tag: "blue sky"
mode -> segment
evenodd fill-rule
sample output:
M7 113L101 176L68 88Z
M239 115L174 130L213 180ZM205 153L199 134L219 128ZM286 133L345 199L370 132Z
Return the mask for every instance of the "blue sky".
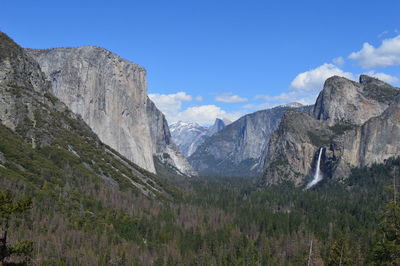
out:
M33 1L3 0L1 4L0 29L24 47L41 48L95 45L104 47L131 61L146 67L148 75L148 89L151 97L165 114L170 122L177 120L196 121L202 124L209 124L217 117L237 118L241 115L280 104L296 101L311 104L322 87L323 80L336 73L356 80L361 72L376 75L395 85L400 85L400 24L399 19L400 1L238 1L232 0L168 1Z

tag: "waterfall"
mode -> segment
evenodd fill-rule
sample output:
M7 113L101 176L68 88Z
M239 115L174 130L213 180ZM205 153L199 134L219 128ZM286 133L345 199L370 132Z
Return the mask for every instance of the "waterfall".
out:
M308 189L310 188L322 180L322 176L320 172L320 165L321 157L323 149L322 146L319 151L319 153L317 163L316 170L312 181L307 185L306 189Z

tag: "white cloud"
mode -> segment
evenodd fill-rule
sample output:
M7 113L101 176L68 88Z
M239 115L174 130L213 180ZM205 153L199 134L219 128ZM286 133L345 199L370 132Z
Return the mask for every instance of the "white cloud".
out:
M249 99L243 97L237 96L239 95L234 95L231 93L225 93L215 97L215 100L219 102L232 103L245 102Z
M265 95L257 95L254 99L262 99L267 102L257 106L260 110L260 107L268 107L286 103L296 102L307 105L310 104L314 104L319 92L323 87L324 82L329 78L335 75L345 77L350 79L354 79L354 75L349 72L344 72L343 70L332 64L325 63L325 64L305 72L298 74L292 81L289 87L289 91L280 94L275 96ZM245 107L250 107L249 105Z
M157 108L161 110L166 116L168 119L168 117L172 117L178 114L179 111L182 107L182 103L192 101L192 96L187 94L184 92L178 92L174 94L149 94L149 98L156 104Z
M349 58L358 62L358 64L364 68L381 67L396 65L400 65L400 35L396 36L396 37L383 40L380 46L376 48L368 43L364 43L362 48L360 51L351 53L349 56Z
M334 64L340 66L344 64L345 62L344 58L340 56L341 57L337 57L332 60Z
M192 96L189 95L184 92L178 92L174 94L149 94L150 99L156 103L157 107L161 109L162 110L172 111L176 111L180 109L182 105L182 102L187 101L192 101Z
M292 90L309 91L317 91L321 90L326 79L335 75L345 77L350 79L354 79L353 74L349 72L345 72L336 66L332 64L325 63L325 64L311 70L298 74L295 78L291 83L290 87Z
M163 112L169 124L180 120L187 122L195 122L201 124L206 125L214 123L216 118L226 118L233 121L240 117L242 114L238 112L228 112L215 105L205 105L189 107L183 110L183 102L189 102L193 100L193 97L184 92L180 92L173 94L149 94L150 99L156 104L157 108ZM203 100L201 96L197 96L195 99L197 102Z
M203 97L201 96L196 96L195 100L199 102L203 101Z
M400 82L399 78L390 75L385 73L377 73L374 71L370 71L366 73L368 75L379 79L385 82L390 83L398 83Z
M169 123L175 122L179 120L189 122L196 122L200 124L206 125L213 124L216 118L226 118L233 121L239 118L242 114L238 112L227 112L223 110L219 107L215 105L204 105L198 106L190 107L179 113L177 116L170 119Z

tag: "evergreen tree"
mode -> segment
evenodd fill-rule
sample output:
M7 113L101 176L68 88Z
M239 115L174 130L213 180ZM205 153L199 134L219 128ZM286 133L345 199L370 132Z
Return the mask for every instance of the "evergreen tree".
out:
M9 190L4 191L0 191L0 222L2 229L2 235L0 239L0 265L4 265L11 256L15 256L22 257L25 262L32 251L32 242L28 241L19 241L12 245L11 246L8 242L9 225L12 217L24 212L32 207L32 203L30 199L23 199L16 201L14 200L13 196Z
M384 210L382 217L381 227L382 235L382 239L376 243L373 249L372 261L371 265L400 265L400 207L396 199L396 184L394 181L393 192L394 197L392 201L387 204Z
M391 201L386 207L383 217L382 226L382 234L383 236L381 240L377 242L373 250L372 265L400 265L400 210L399 205Z
M345 265L353 265L350 260L348 254L348 245L346 245L346 242L344 238L339 238L338 240L334 241L329 250L327 265L329 266L340 265L338 266Z

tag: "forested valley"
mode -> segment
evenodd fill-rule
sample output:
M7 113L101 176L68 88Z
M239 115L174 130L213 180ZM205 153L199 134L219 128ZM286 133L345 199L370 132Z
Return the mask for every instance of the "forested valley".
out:
M48 265L367 265L394 265L398 264L399 236L399 208L396 204L394 186L399 173L400 159L391 159L382 164L366 168L353 169L350 178L341 183L327 179L311 189L296 188L290 183L267 187L263 186L258 179L202 177L186 179L160 181L170 196L149 198L127 186L121 186L121 190L107 185L100 179L91 178L80 165L79 159L71 157L63 158L53 152L32 149L17 136L10 137L8 129L1 127L3 140L0 149L9 158L14 157L15 162L0 168L2 188L10 190L16 199L27 198L32 199L32 209L11 219L8 232L10 244L19 240L32 241L32 251L22 259L15 255L10 261L24 261L29 264ZM52 175L57 174L59 178L43 178L50 171ZM52 154L50 160L43 154ZM42 171L25 171L36 168Z

